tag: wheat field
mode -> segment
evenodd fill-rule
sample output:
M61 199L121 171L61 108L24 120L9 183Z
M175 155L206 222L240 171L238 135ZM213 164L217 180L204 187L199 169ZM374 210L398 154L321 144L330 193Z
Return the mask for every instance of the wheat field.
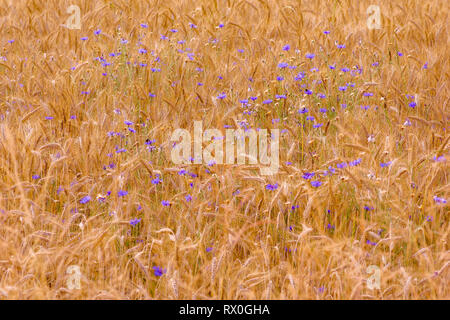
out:
M195 1L123 0L0 0L0 299L449 299L449 142L449 82L448 2L444 0L327 0L199 0ZM260 164L175 164L171 159L173 131L179 128L193 132L194 121L202 121L204 128L279 129L279 170L273 175L260 175Z

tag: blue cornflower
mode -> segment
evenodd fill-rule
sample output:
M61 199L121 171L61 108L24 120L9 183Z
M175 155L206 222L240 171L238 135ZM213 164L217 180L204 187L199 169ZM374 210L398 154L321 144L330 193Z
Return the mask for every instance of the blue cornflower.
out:
M165 268L164 270L161 268L157 266L154 266L153 269L154 271L154 275L158 277L159 277L166 273L167 270Z
M226 98L226 94L224 93L222 93L218 95L217 98L218 99L222 99Z
M216 164L217 163L213 160L211 160L208 162L208 166L212 166Z
M33 174L32 179L36 180L40 179L40 175L34 175Z
M188 194L188 195L185 196L185 200L188 202L190 202L192 200L192 196Z
M308 53L304 56L309 59L313 59L315 56L316 55L312 53Z
M380 165L382 168L387 167L389 167L391 165L392 161L390 161L385 163L381 162Z
M265 100L261 103L265 104L269 104L273 102L273 100L269 99Z
M130 225L133 226L137 225L141 220L142 219L135 218L130 220Z
M447 200L443 198L437 197L436 195L434 196L433 197L433 198L436 203L440 203L445 204L447 203Z
M86 196L84 197L79 201L81 204L85 204L89 202L91 199L91 197L90 196Z
M434 156L433 159L434 161L439 162L444 162L446 161L445 156L440 156L438 157Z
M296 81L301 81L304 77L305 79L306 75L305 72L301 72L299 73L298 73L294 79Z
M162 200L161 203L163 206L170 206L170 202L166 200Z
M409 105L409 107L414 108L415 108L417 104L415 103L417 102L412 101L414 102L410 102Z
M211 247L207 247L206 250L206 252L210 252L214 249Z
M129 193L127 191L123 190L119 190L118 193L118 197L122 197L127 195Z
M362 160L363 159L359 158L355 160L349 162L349 166L356 166L360 164Z
M345 162L341 162L343 163L338 163L336 166L337 168L342 169L346 167L347 167L347 163Z
M309 111L306 107L302 107L304 108L298 110L299 113L302 114L307 113Z
M317 188L318 187L322 185L322 182L318 181L311 181L311 184L312 186Z
M157 178L152 179L151 183L156 185L162 183L162 178L161 180L159 176L155 177Z
M289 64L285 62L282 62L278 64L278 67L282 69L288 67L289 65Z
M309 173L307 172L303 174L302 178L305 178L303 179L308 180L315 176L315 173L313 172Z
M93 34L98 35L102 32L101 29L98 29L93 32L95 33Z
M284 48L281 50L285 51L289 51L290 49L290 45L288 44L282 47Z
M277 189L278 187L278 183L274 184L267 184L266 186L266 190L268 190L272 191Z
M319 128L323 126L323 124L321 123L317 123L319 124L315 124L314 123L313 128Z

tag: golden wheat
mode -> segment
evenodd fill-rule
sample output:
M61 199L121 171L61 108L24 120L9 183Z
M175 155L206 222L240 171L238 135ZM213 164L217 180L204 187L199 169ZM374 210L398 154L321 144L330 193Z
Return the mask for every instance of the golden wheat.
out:
M1 0L0 13L0 299L449 299L449 258L448 174L449 100L448 2L444 0L358 1L230 0L166 1L81 0ZM194 121L202 120L205 128L240 127L244 120L249 128L280 128L280 169L275 176L260 176L258 165L175 165L171 160L171 133L179 127L192 132ZM366 10L371 4L380 6L381 29L368 29ZM80 7L80 30L66 27L73 13L66 11L71 4ZM368 266L380 268L380 289L368 286ZM69 266L79 266L80 289L69 288ZM312 180L323 183L314 188ZM243 102L251 96L257 100Z

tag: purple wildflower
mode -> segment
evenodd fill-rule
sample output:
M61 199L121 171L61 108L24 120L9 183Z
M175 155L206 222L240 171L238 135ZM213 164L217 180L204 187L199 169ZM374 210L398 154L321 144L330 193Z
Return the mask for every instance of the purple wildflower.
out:
M266 186L266 190L268 190L272 191L277 189L278 187L278 183L274 184L267 184Z
M91 197L90 196L86 196L84 197L79 201L81 204L85 204L89 202L91 199Z
M302 177L303 179L308 180L315 176L315 174L316 173L312 172L311 173L305 172Z
M382 168L387 167L389 167L391 165L392 161L390 161L385 163L381 162L380 165Z
M318 187L322 185L322 182L318 181L311 181L311 184L312 186L317 188Z
M127 191L123 190L119 190L118 193L118 197L122 197L127 195L129 193Z
M162 200L161 203L163 206L170 206L171 205L169 201L165 200Z
M141 220L142 219L135 218L130 220L130 225L132 226L136 226Z
M165 269L163 269L157 266L155 266L153 267L154 273L154 275L158 277L159 277L166 273L167 270Z

